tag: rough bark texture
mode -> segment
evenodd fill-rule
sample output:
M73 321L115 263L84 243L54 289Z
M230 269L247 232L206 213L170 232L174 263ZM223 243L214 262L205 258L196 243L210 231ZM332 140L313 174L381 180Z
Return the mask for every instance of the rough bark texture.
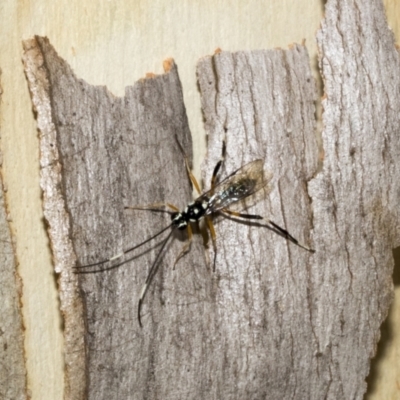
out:
M220 340L224 343L222 356L216 362L216 370L220 370L224 379L216 379L214 398L257 399L322 398L314 395L319 381L316 371L316 359L317 345L310 314L313 303L310 282L313 271L310 266L311 254L265 229L224 219L218 223L218 255L217 272L219 284L216 301L216 319ZM201 61L197 67L206 126L209 136L207 160L204 164L204 177L207 182L218 157L222 140L226 134L227 148L225 171L231 171L251 160L261 158L265 160L265 169L274 173L270 195L262 197L247 211L263 215L289 230L298 239L313 246L310 236L312 225L311 201L307 193L307 183L316 172L318 159L314 125L315 84L311 75L307 50L301 46L295 46L290 50L281 50L217 54Z
M23 330L20 305L21 285L20 280L16 272L16 265L11 236L6 213L4 201L3 185L0 180L0 302L1 306L0 321L0 399L20 400L27 399L26 386L26 369L24 355L24 349Z

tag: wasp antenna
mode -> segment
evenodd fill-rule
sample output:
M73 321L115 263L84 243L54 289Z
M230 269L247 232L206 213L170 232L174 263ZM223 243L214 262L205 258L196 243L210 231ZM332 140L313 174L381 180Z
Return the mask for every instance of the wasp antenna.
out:
M89 264L79 266L74 266L75 273L80 274L94 273L101 272L116 268L122 264L117 265L102 269L93 271L80 271L83 269L92 267L96 266L100 266L118 259L129 253L146 244L154 239L160 235L168 229L174 224L172 223L154 235L150 237L144 241L132 247L127 249L121 253L115 255L110 258L104 260Z
M179 211L178 207L177 207L170 203L155 203L153 204L144 205L130 206L125 206L124 209L127 210L139 210L155 212L163 212L171 214L171 213ZM170 210L166 209L169 208Z

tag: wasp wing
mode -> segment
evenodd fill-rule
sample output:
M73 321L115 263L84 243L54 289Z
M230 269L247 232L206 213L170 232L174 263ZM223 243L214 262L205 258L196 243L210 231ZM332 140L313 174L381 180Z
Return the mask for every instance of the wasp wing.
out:
M250 196L265 187L272 180L272 173L265 172L263 167L264 161L260 159L251 162L243 166L235 171L219 183L212 189L202 195L197 199L200 201L204 200L208 202L208 214L225 208L237 202Z

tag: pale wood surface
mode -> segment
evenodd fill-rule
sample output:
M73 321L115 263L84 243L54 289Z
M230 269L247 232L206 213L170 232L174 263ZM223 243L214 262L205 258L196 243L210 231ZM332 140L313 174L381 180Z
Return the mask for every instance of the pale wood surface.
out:
M197 171L204 154L204 135L194 69L198 58L218 47L228 50L283 47L306 38L306 44L310 53L314 75L317 76L315 33L323 15L323 2L302 0L264 3L255 1L247 2L216 2L186 3L167 3L163 1L114 3L71 0L67 2L40 0L33 4L4 0L1 7L0 44L3 95L0 107L1 148L3 153L2 172L7 190L6 201L13 233L16 237L16 250L19 273L23 281L23 310L29 393L33 399L61 399L63 391L62 325L47 236L43 221L39 175L37 127L21 61L22 53L21 41L39 33L49 36L59 52L73 67L79 76L94 84L106 84L113 93L123 95L125 86L134 82L148 71L162 72L161 61L167 56L174 56L178 63L189 121L194 137L194 165ZM396 379L400 375L399 348L399 300L400 296L396 295L380 351L378 363L373 360L374 379L369 384L373 390L370 399L397 398L400 385ZM384 0L389 23L398 39L400 23L399 2L395 0ZM400 292L397 278L395 292Z
M21 282L19 277L16 273L14 251L4 201L3 185L0 181L0 302L1 306L0 321L0 346L1 350L0 373L0 399L8 399L21 400L26 399L26 368L24 355L23 336L23 328L20 304L21 286Z

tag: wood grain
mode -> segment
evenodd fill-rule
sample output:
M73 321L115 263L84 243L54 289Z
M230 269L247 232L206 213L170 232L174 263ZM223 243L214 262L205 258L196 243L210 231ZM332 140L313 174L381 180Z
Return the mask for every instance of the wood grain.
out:
M266 229L225 219L217 223L218 241L218 255L217 272L219 285L216 302L218 309L216 326L224 345L223 354L215 359L215 371L222 371L223 379L217 380L213 398L258 399L319 398L315 386L320 380L316 372L316 358L317 344L310 315L314 302L310 281L313 273L310 254ZM214 165L219 156L220 143L226 135L227 142L226 173L253 159L264 159L265 169L275 173L271 193L260 198L249 208L249 212L263 215L289 230L293 235L310 246L314 246L311 236L312 224L312 207L306 184L317 172L318 152L315 136L314 104L316 93L307 51L304 46L295 46L291 49L232 53L223 52L201 60L197 70L208 137L208 156L203 166L205 179L208 181Z

